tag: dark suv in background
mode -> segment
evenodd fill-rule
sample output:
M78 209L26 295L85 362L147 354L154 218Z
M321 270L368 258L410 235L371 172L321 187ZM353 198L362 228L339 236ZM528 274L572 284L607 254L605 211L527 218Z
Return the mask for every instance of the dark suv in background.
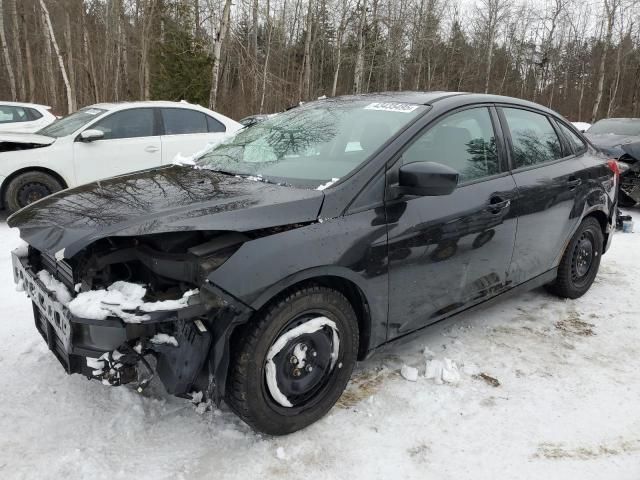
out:
M439 92L411 92L331 98L308 103L251 126L197 159L194 166L169 166L130 174L56 193L14 214L8 221L30 246L13 254L15 278L33 300L36 326L68 373L81 373L114 385L133 382L142 388L152 375L148 357L156 357L156 372L169 392L186 397L199 390L217 402L223 398L242 419L260 431L281 435L303 428L323 416L342 394L356 362L387 343L493 299L543 285L562 298L578 298L590 288L612 236L618 176L617 162L605 160L563 117L540 105L507 97ZM127 302L104 301L108 293L125 295Z

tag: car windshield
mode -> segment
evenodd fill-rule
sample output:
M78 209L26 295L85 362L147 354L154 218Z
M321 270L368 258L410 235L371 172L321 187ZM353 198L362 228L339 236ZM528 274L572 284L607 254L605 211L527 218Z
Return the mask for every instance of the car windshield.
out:
M334 182L347 175L368 159L380 147L406 125L424 112L428 107L416 104L393 102L374 102L360 98L352 100L323 100L300 106L267 119L241 131L229 140L215 147L196 160L196 164L200 167L242 176L250 176L267 181L305 188L317 188Z
M38 131L37 133L46 136L58 138L70 135L105 112L106 110L92 107L88 107L77 111L63 118L58 120Z
M640 119L604 119L595 123L588 129L586 133L593 134L608 134L630 136L636 136L640 135Z

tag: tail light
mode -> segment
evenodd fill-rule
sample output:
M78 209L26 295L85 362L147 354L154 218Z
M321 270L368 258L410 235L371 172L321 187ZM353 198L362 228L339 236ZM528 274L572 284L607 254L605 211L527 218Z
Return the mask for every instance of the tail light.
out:
M618 162L614 159L610 159L608 160L607 161L607 165L611 171L615 174L616 177L619 177L621 172L619 166Z

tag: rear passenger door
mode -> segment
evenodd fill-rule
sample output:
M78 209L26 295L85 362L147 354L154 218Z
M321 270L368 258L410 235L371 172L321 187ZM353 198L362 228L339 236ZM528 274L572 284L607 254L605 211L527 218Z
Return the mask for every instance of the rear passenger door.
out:
M161 144L153 108L133 108L115 112L99 120L86 129L99 130L104 133L103 138L89 142L82 142L78 135L73 145L75 170L77 183L82 184L96 180L159 166L161 159Z
M495 295L508 288L507 276L516 234L516 219L509 206L516 193L515 184L507 168L501 141L499 125L495 111L487 105L455 111L433 122L403 150L387 174L387 195L385 204L388 226L389 278L389 338L407 333ZM394 196L393 189L400 165L414 162L438 162L453 168L460 173L459 185L449 196Z
M171 164L177 156L186 157L203 150L207 145L221 140L225 134L227 128L221 122L201 111L183 108L160 108L163 126L162 145L162 164Z
M513 206L518 218L517 236L509 275L509 279L516 285L546 272L557 265L567 242L580 219L582 211L580 206L586 181L584 166L562 135L556 122L550 116L538 111L520 108L503 106L499 110L510 152L512 174L517 186L518 194Z

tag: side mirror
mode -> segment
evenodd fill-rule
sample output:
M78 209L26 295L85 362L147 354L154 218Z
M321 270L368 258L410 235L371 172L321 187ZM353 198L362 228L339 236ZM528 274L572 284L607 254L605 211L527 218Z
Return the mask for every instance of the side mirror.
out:
M399 192L405 194L423 196L439 196L448 195L454 191L457 186L459 179L459 173L455 170L445 165L432 162L415 162L401 166L399 172Z
M104 137L104 132L100 130L94 129L87 129L80 133L79 137L80 141L85 142L91 142L100 139Z

